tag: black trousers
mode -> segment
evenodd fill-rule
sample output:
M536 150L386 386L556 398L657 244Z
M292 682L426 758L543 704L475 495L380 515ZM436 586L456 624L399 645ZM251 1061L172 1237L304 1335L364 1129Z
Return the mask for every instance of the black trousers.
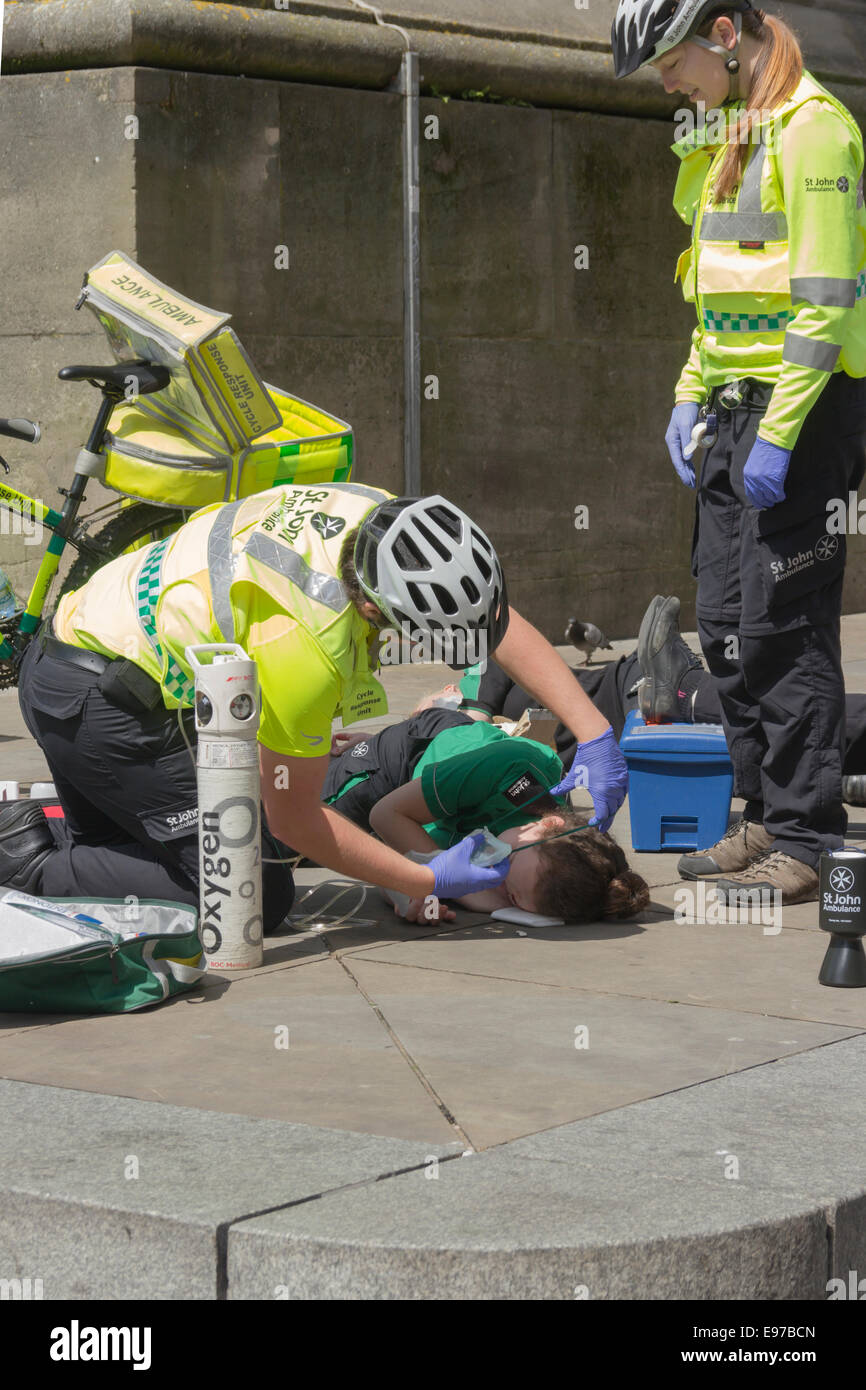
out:
M107 699L97 687L97 676L44 653L35 640L24 657L19 680L19 700L25 723L45 755L65 816L49 821L57 846L23 887L26 891L47 896L163 898L199 907L199 873L196 773L174 711L156 710L133 715ZM290 909L295 895L291 870L283 863L263 863L263 931L274 931ZM262 859L281 859L288 853L262 825ZM186 716L187 735L195 747L191 710Z
M620 738L628 711L637 707L637 697L628 694L641 675L635 651L614 661L595 668L573 667L573 673L581 686L611 725L616 736ZM516 721L526 708L536 703L533 697L514 683L494 660L488 659L486 670L481 677L476 698L467 702L469 707L480 709L492 717L500 715ZM866 774L866 695L850 694L845 697L845 740L843 770L844 776ZM694 673L696 690L693 705L684 706L683 718L690 722L718 724L722 722L722 710L717 685L710 673L702 670ZM577 746L572 732L560 723L556 731L557 751L566 768L571 766Z
M636 652L594 668L576 667L572 671L582 688L611 725L617 738L621 736L628 711L637 707L637 697L629 697L628 692L641 677ZM478 709L491 716L502 716L516 721L526 709L537 705L536 699L516 684L494 660L488 659L475 697L464 702L465 707ZM555 732L556 750L567 771L573 760L577 746L572 732L560 723Z
M699 636L707 664L716 684L734 772L734 793L746 799L746 817L761 822L785 853L815 867L823 850L841 847L847 824L840 791L845 742L845 699L841 663L840 619L847 537L828 532L829 505L858 487L866 466L866 381L833 375L806 419L791 458L784 502L758 511L747 503L742 475L772 390L755 382L753 396L731 412L718 404L719 436L703 460L697 498L692 570L698 581L697 610Z

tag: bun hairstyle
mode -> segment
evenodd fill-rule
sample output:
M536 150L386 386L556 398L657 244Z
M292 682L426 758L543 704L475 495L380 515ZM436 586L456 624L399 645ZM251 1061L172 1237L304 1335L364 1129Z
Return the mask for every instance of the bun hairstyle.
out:
M586 825L587 813L559 812L565 823L563 829L572 827L582 834L539 842L539 865L534 897L540 914L560 917L576 923L586 923L606 918L625 918L634 916L645 908L650 898L649 888L641 876L630 870L624 852L611 836Z

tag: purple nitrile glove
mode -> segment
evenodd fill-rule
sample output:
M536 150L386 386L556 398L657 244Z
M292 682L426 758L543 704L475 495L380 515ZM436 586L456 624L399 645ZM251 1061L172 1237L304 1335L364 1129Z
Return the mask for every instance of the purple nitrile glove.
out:
M474 851L484 844L484 834L477 833L466 837L458 843L428 861L428 867L432 868L435 874L434 893L437 898L458 898L470 893L499 886L508 874L511 859L507 857L497 864L485 866L471 863L471 857Z
M744 471L744 488L749 501L755 508L769 508L786 499L784 486L792 452L763 439L758 435L750 452Z
M592 797L595 813L594 821L602 832L607 831L628 790L628 772L626 762L612 730L608 728L605 733L592 740L578 744L571 768L562 781L550 790L552 795L565 795L577 786L586 786Z
M691 435L700 415L698 402L689 401L675 404L665 439L673 464L683 483L690 487L695 488L695 477L694 466L683 457L683 450L691 441Z

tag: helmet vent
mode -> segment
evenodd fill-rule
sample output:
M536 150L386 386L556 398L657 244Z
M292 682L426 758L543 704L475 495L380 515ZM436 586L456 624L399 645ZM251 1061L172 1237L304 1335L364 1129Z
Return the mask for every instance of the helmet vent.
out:
M488 538L481 532L474 528L472 530L472 540L474 545L479 546L489 555L493 555L493 548Z
M461 580L461 587L471 603L478 604L481 598L480 593L476 586L468 576L464 576Z
M427 510L428 517L438 525L455 541L460 541L462 537L462 525L460 517L442 505L437 505Z
M418 612L427 615L430 611L430 605L420 587L416 583L408 582L406 586L409 595Z
M398 565L403 571L412 569L431 570L431 565L414 542L404 531L394 541L394 555Z
M458 612L458 605L452 594L444 587L438 584L431 585L433 592L443 612L446 614L452 615Z
M451 554L439 537L429 530L417 516L412 518L414 526L441 558L447 562L451 559Z
M490 581L492 574L492 568L486 556L480 553L477 549L473 549L473 557L480 573L486 582Z

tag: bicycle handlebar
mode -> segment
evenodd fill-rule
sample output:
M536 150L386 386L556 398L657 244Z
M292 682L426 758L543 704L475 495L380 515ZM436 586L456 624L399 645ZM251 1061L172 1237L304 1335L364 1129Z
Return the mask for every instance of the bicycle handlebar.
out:
M33 443L38 442L41 437L41 428L38 423L22 418L4 419L0 418L0 434L11 438Z

